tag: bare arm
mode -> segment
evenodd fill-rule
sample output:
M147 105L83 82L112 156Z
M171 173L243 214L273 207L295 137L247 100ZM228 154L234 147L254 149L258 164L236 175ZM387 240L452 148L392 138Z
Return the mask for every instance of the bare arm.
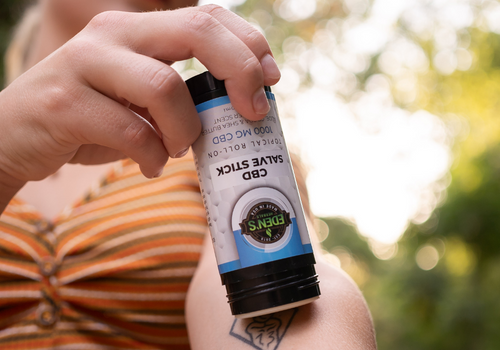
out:
M25 182L15 179L10 178L6 173L0 170L0 216L5 209L10 201L23 186L24 186Z
M232 349L315 349L364 350L377 349L371 317L363 297L353 281L342 271L324 261L317 255L318 262L316 266L320 278L321 298L311 304L295 309L253 319L237 320L231 314L227 302L225 289L221 284L212 247L207 238L202 258L188 292L186 317L192 349L216 350Z

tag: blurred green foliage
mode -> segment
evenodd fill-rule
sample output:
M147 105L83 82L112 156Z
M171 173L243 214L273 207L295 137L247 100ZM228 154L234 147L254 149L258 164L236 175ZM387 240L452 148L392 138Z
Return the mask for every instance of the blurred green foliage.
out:
M330 227L330 236L323 244L326 250L333 251L339 246L352 248L352 258L366 270L363 275L361 287L370 306L376 326L378 342L381 349L475 349L492 350L500 348L500 305L498 298L500 287L500 168L500 106L498 96L500 92L500 36L475 29L470 29L471 45L476 61L471 69L445 76L429 71L421 80L420 93L426 95L425 102L417 101L430 112L445 116L450 113L458 114L467 118L469 129L467 137L457 143L455 149L456 158L452 171L452 181L447 191L447 200L423 225L411 225L398 243L398 251L395 257L386 261L375 259L368 246L361 247L360 241L364 241L353 226L338 219L324 219ZM439 262L432 270L425 271L418 267L415 259L419 249L427 244L441 249ZM355 271L351 275L360 282Z
M429 222L422 225L410 227L398 245L403 252L392 261L380 262L388 270L375 273L383 287L374 294L368 283L363 289L372 302L379 332L379 339L384 348L398 348L405 344L404 349L500 349L500 304L497 299L500 288L500 186L500 121L498 117L500 107L497 96L500 91L500 67L497 62L500 55L500 35L473 28L468 31L475 62L468 71L456 71L450 75L440 75L430 70L422 80L421 88L428 96L425 103L420 102L427 110L445 116L451 113L465 117L469 126L468 135L456 143L455 151L456 157L451 173L452 181L447 191L447 200L433 215ZM418 270L414 262L417 249L428 242L433 245L436 240L444 242L443 255L436 267L429 271ZM388 308L384 310L375 311L382 303ZM394 310L394 300L403 302ZM393 325L398 325L395 330L385 332ZM446 92L436 94L430 93L436 91Z
M322 243L324 250L338 259L332 259L351 275L363 291L373 315L380 349L398 349L413 350L446 349L463 350L476 349L489 350L500 349L500 303L498 299L500 285L500 117L500 36L476 25L463 29L457 35L461 41L471 41L467 48L472 53L473 61L469 70L456 70L450 74L442 74L431 62L436 50L432 38L419 39L399 21L397 30L400 35L418 43L431 63L426 72L419 72L416 98L410 103L400 103L405 108L411 110L423 109L442 117L445 122L452 124L461 119L466 126L456 138L453 151L455 158L451 171L451 183L447 190L447 198L422 225L411 224L395 247L398 251L388 261L377 258L372 251L370 242L360 234L351 222L337 218L322 218L328 225L330 234ZM328 18L344 18L348 16L341 1L331 1L327 11L316 11L315 15L299 22L286 22L274 14L272 23L290 35L298 35L306 41L310 41L316 29ZM272 1L249 0L238 9L243 16L251 18L258 8L272 13L274 9ZM419 267L416 257L428 247L438 255L437 264L428 270ZM359 90L369 77L380 72L377 62L378 55L373 55L368 68L357 75ZM273 36L268 35L278 62L282 57L280 42L273 42ZM393 99L398 103L397 90Z
M495 350L500 348L500 305L498 298L500 287L500 117L500 36L476 27L470 27L460 33L471 38L469 49L473 54L474 60L470 69L446 75L440 73L431 65L426 72L419 74L417 97L411 104L406 104L405 108L415 110L423 108L447 120L454 114L465 118L468 133L457 138L454 148L456 158L451 171L452 181L447 190L447 199L424 224L410 226L397 244L395 253L388 261L377 258L372 251L371 243L360 235L354 225L343 219L325 218L330 233L322 243L325 251L331 253L332 261L337 263L353 277L363 291L373 315L380 349L400 349L417 350L442 349L467 350L472 349ZM319 7L313 15L298 21L286 21L275 14L276 4L284 1L260 0L249 0L236 9L240 14L264 28L279 64L286 60L282 44L289 37L296 36L307 42L312 40L318 27L323 27L329 18L343 18L347 16L342 1L316 1ZM1 0L0 5L0 50L4 50L13 25L19 17L24 2L17 0ZM425 247L431 247L439 256L436 266L426 271L418 266L416 258ZM367 69L357 74L359 90L369 76L379 73L374 55ZM434 48L430 40L420 40L419 44L430 57ZM406 31L402 25L400 31Z

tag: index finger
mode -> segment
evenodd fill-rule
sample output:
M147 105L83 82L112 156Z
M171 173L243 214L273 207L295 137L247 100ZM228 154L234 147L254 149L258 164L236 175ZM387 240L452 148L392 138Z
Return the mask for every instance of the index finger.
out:
M260 119L267 113L269 108L263 88L265 83L265 77L261 58L270 57L270 48L264 37L257 31L248 30L250 25L243 21L237 21L225 10L217 8L212 14L206 11L208 7L190 8L173 11L142 14L128 14L122 22L122 36L128 46L136 52L158 59L176 61L194 57L198 58L211 72L218 79L225 80L229 96L236 109L246 118L255 120Z
M275 61L268 43L263 34L248 22L233 12L216 5L206 5L199 8L200 10L208 13L218 20L223 25L237 36L242 41L248 46L259 60L264 74L264 84L268 86L276 84L279 80L281 76L279 69Z

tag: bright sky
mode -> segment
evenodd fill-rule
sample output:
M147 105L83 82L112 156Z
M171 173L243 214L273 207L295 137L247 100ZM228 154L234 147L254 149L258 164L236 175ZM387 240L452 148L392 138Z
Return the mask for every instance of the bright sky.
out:
M410 29L420 36L431 35L438 50L433 58L432 64L443 74L470 67L471 55L457 40L456 31L470 25L473 19L471 1L451 0L422 1L418 0L376 0L369 14L364 20L344 22L342 40L330 38L327 32L316 35L318 46L307 45L296 39L286 43L294 53L282 67L282 81L275 87L280 115L294 117L282 120L289 143L298 148L311 169L308 180L312 208L316 215L326 217L342 216L353 220L362 234L383 243L391 244L397 241L411 221L418 223L424 222L439 202L449 181L448 171L452 161L450 148L452 135L440 118L424 111L410 113L395 106L390 92L391 86L390 77L404 100L414 98L417 84L416 73L426 70L431 63L419 47L407 39L398 36L394 26L402 17ZM365 91L359 92L353 102L345 103L338 94L353 88L353 73L365 70L369 57L382 51L378 64L383 73L370 78ZM298 19L306 13L314 12L315 0L283 0L278 12L283 18ZM492 28L499 31L500 5L492 1L486 19L492 23ZM345 6L353 13L363 13L368 5L367 0L345 0ZM300 65L306 66L315 83L308 89L300 88ZM242 0L201 1L215 3L228 7L242 2Z

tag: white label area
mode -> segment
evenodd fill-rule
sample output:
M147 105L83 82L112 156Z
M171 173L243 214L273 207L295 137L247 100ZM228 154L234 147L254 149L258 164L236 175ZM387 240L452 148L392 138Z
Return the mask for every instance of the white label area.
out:
M259 121L250 121L238 114L226 96L218 98L196 105L202 125L202 133L193 146L202 195L207 214L207 218L220 273L224 273L274 260L312 252L308 231L290 160L277 113L274 97L271 93L267 93L271 109L266 117Z
M242 156L233 158L213 164L209 167L214 191L220 191L227 188L245 185L253 180L285 176L289 176L290 172L289 167L286 161L288 155L282 150L276 150L274 151L262 152L251 155Z

